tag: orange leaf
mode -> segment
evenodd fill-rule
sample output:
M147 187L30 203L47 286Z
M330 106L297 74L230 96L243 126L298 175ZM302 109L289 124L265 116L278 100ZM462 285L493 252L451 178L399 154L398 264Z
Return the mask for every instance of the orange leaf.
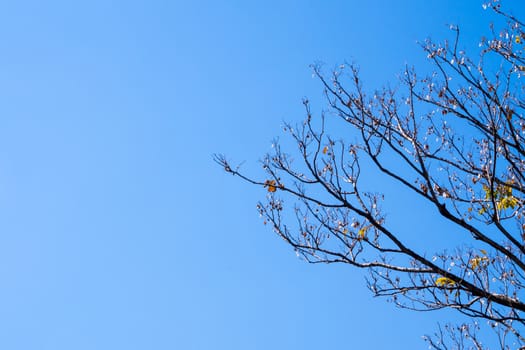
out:
M266 187L269 193L270 192L276 192L277 187L276 186L276 181L274 180L266 180L264 184L264 187Z

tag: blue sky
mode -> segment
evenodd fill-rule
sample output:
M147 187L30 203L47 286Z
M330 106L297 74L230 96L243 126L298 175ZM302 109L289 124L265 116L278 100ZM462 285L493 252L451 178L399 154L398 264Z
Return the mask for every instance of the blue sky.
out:
M394 308L384 300L372 298L365 285L363 272L344 266L315 266L304 263L259 220L254 204L266 194L227 175L211 159L216 151L244 164L245 170L259 173L257 160L269 150L272 138L279 135L282 121L300 121L303 117L301 98L308 95L317 113L325 107L319 82L312 78L309 64L323 61L327 70L345 61L359 62L366 83L371 89L393 81L406 63L425 66L425 58L415 42L430 36L436 39L448 36L447 23L459 23L463 29L465 45L476 46L481 32L487 31L488 15L477 1L327 1L92 1L7 1L0 3L0 252L0 347L7 349L303 349L336 348L405 349L425 347L419 336L433 331L437 321L447 321L442 314L412 313ZM432 218L422 217L417 222L427 222ZM515 5L516 14L525 8Z

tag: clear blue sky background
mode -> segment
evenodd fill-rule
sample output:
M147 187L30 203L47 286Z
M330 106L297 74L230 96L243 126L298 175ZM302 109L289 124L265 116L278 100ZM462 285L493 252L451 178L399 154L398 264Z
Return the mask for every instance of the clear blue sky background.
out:
M430 35L437 39L448 36L447 23L459 23L464 31L464 42L475 47L490 18L478 1L297 1L18 1L1 1L0 12L0 349L225 349L413 349L426 347L419 336L433 331L437 321L446 321L441 314L419 314L398 310L383 300L372 298L365 286L363 272L344 266L312 266L303 262L259 220L254 203L265 196L264 190L248 186L227 175L212 162L211 154L221 152L257 173L257 160L269 149L272 138L280 133L281 122L303 119L302 96L309 96L317 113L324 108L320 83L312 78L308 65L322 60L328 69L346 60L360 62L365 82L372 88L394 80L406 62L424 65L425 58L415 42ZM416 223L433 222L412 211ZM400 217L405 230L412 232L407 220ZM523 13L524 5L515 5L514 13Z

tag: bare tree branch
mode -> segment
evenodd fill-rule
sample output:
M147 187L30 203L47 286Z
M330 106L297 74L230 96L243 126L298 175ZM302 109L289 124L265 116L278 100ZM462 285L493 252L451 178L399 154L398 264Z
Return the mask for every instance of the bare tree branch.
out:
M525 346L525 340L521 334L525 325L525 302L522 295L525 287L525 93L525 26L518 19L502 10L496 0L486 5L507 20L507 27L482 40L479 63L460 50L460 29L452 26L453 40L442 44L426 41L421 47L436 71L420 77L411 67L404 70L399 89L386 88L370 93L364 89L357 66L343 65L327 76L318 65L312 68L323 86L329 107L328 115L340 118L313 117L308 100L304 101L306 119L299 125L285 125L285 130L297 145L296 160L276 142L273 153L265 156L262 163L266 178L254 179L231 165L224 156L216 155L215 160L225 171L267 191L267 201L256 206L267 224L306 261L313 263L342 263L369 270L368 286L374 295L387 297L400 307L420 311L453 309L474 320L471 324L441 326L434 336L425 338L432 349L487 349L479 337L480 319L488 322L501 349L514 349ZM459 246L450 241L446 252L427 251L413 245L407 234L389 225L382 207L383 194L363 190L363 172L374 169L415 197L430 204L436 217L452 224L457 228ZM358 141L339 140L328 135L331 130L355 137ZM294 207L284 206L284 198L293 199ZM337 130L327 126L337 122Z

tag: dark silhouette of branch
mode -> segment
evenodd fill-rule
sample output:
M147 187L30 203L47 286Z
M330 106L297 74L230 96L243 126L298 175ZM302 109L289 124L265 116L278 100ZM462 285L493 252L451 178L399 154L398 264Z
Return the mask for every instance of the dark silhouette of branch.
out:
M312 68L323 87L329 105L330 125L337 121L337 129L331 129L325 116L316 117L312 114L309 101L303 100L306 116L303 124L285 125L285 129L297 146L296 153L285 153L276 141L272 154L267 154L261 162L267 177L256 180L235 167L221 154L213 158L225 171L267 191L267 201L257 204L259 212L269 226L306 261L313 263L342 263L369 270L368 287L377 296L387 297L400 307L420 311L454 309L472 319L472 323L440 328L433 337L425 337L432 349L486 349L478 334L480 319L487 320L501 349L525 347L525 340L521 334L525 325L523 290L525 285L525 25L516 18L503 11L496 0L486 5L507 20L507 27L482 40L479 60L474 60L460 49L460 29L452 26L453 40L442 44L426 41L421 47L436 70L422 77L407 66L397 88L386 88L370 93L364 89L357 65L343 65L327 76L318 65ZM458 233L457 242L448 242L449 250L441 252L423 250L408 239L407 233L389 225L382 207L384 195L364 190L364 169L368 172L375 170L419 200L430 204L435 216L454 225ZM344 140L329 136L330 130L345 134ZM294 207L285 206L283 198L293 199Z

